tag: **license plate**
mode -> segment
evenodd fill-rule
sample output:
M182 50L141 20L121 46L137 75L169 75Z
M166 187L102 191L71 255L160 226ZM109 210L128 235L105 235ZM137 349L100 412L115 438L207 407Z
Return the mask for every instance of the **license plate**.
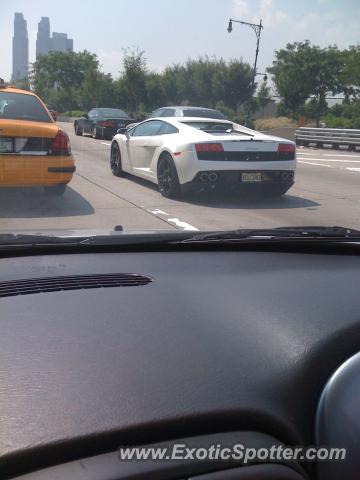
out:
M262 177L261 173L242 173L241 177L243 183L253 183L260 182L262 181Z
M0 138L0 153L12 153L13 151L13 142L12 138L6 138L2 137L4 138Z

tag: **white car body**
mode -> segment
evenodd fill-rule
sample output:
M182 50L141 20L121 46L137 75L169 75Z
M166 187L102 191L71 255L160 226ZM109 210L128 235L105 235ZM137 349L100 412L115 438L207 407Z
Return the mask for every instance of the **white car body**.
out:
M276 171L289 172L288 178L293 177L296 169L295 143L281 138L263 134L226 120L181 117L179 118L152 118L138 124L128 131L128 135L118 134L112 140L119 145L121 157L121 167L123 171L148 180L156 184L158 183L157 170L159 159L164 152L170 154L174 162L181 187L190 183L202 172L226 172L230 175L236 175L240 172L259 172L263 173ZM195 144L221 144L224 152L218 160L214 158L210 160L199 159ZM159 134L142 136L135 136L138 128L147 124L146 129L153 128L156 132L156 125L149 125L150 122L162 122L178 129L176 133ZM228 127L233 129L232 133L218 132L209 133L185 124L193 122L197 123L201 122L219 124L225 124L224 128ZM293 155L288 155L289 159L278 159L277 155L279 144L294 150ZM236 160L237 155L241 157L241 161ZM231 155L232 159L228 160Z

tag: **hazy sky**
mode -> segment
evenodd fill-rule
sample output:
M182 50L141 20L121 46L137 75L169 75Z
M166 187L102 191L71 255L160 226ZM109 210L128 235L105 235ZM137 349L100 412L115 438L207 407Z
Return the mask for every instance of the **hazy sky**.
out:
M283 47L288 42L308 40L323 46L334 44L343 47L360 43L360 0L108 0L103 2L90 0L63 0L59 1L39 0L0 0L0 76L10 80L12 64L13 17L15 11L23 12L28 25L30 62L34 61L37 26L41 16L50 16L51 31L66 32L74 41L75 51L86 49L97 54L105 72L118 76L122 63L123 47L137 47L145 51L150 69L158 71L167 65L203 55L222 57L226 59L242 57L246 61L253 62L255 50L255 34L251 29L235 25L232 35L226 32L229 17L257 23L262 17L264 26L260 46L259 71L263 71L272 62L275 50Z

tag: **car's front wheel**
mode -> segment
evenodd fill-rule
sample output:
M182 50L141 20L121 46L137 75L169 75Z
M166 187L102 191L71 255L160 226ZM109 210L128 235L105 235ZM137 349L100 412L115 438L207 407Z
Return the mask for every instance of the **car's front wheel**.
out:
M113 142L112 146L111 147L110 162L111 170L114 176L121 177L127 176L126 175L122 168L120 148L116 142Z
M78 123L76 122L74 125L75 135L80 136L84 135L83 134L83 132L80 127Z
M66 189L66 184L59 184L57 185L49 186L45 186L44 188L46 192L52 195L57 196L61 196L65 193Z
M169 154L165 153L159 159L157 171L158 185L159 190L162 195L167 198L175 198L179 196L181 192L181 189L177 172L175 164L172 158Z

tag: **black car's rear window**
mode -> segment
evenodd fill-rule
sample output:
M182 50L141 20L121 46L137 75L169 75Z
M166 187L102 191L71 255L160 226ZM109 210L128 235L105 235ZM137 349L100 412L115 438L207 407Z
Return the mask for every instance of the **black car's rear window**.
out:
M183 116L188 117L199 117L206 118L221 119L225 119L225 116L220 112L215 110L199 109L184 109L183 112Z
M26 94L7 92L0 92L0 119L12 119L28 121L34 121L52 123L52 119L51 119L41 103L35 96Z
M128 114L124 111L119 109L112 109L108 108L110 109L98 109L98 110L100 114L103 118L129 118Z

